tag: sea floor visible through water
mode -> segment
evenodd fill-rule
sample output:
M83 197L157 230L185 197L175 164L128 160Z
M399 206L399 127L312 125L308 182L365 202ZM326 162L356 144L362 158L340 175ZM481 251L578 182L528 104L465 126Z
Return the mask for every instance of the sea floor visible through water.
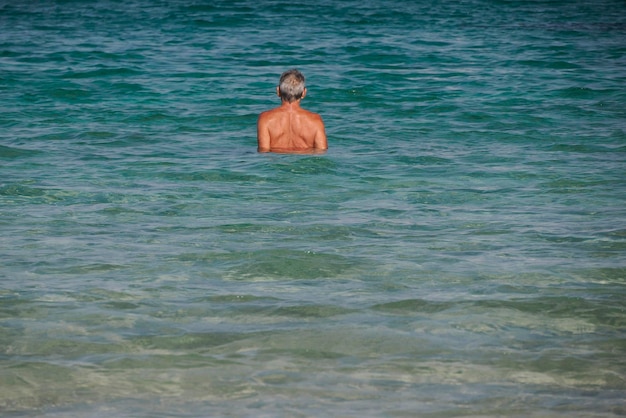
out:
M8 417L503 417L617 417L626 415L626 3L616 0L531 1L321 0L156 1L0 0L0 415ZM323 115L330 149L323 155L257 154L256 121L260 112L280 104L274 92L281 72L295 66L306 75L308 92L301 106Z

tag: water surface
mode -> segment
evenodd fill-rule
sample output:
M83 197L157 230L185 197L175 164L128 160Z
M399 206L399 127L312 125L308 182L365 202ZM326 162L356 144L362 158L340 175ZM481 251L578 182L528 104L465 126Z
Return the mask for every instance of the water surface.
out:
M626 387L626 209L626 5L620 1L343 1L78 1L0 2L0 410L3 416L93 417L302 416L520 416L623 416ZM302 105L323 115L331 149L322 156L256 154L255 124L258 113L278 104L274 91L280 72L295 66L306 74L309 92Z

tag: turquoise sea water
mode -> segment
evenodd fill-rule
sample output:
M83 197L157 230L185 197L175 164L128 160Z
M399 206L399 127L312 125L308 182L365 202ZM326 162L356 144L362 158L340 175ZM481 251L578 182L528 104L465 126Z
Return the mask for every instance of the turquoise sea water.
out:
M380 0L345 1L57 0L0 2L0 415L10 417L190 417L213 416L280 417L497 417L606 417L626 415L626 3L622 1L474 0L455 2ZM327 127L330 150L323 156L256 154L255 124L258 113L279 104L273 92L281 71L297 66L307 77L309 93L302 106L322 114Z

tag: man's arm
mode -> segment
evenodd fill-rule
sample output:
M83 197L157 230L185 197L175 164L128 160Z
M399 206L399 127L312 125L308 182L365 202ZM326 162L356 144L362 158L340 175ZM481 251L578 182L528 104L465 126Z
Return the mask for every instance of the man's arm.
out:
M316 124L317 126L317 130L315 135L314 146L315 149L328 150L327 139L325 132L325 127L321 116L318 116L318 120Z
M257 132L258 152L270 152L271 148L270 147L270 137L269 130L267 126L266 118L265 118L263 112L259 117L257 123Z

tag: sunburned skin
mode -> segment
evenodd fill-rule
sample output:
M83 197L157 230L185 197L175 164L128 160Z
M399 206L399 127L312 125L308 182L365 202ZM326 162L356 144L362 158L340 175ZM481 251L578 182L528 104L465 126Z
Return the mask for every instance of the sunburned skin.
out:
M261 114L258 123L258 132L259 152L319 152L327 149L327 141L322 119L318 114L302 109L298 101L293 103L283 102L281 106Z
M307 95L303 77L296 69L282 74L297 73L301 78L299 87L292 89L292 84L297 84L298 80L291 84L285 83L286 88L291 90L280 91L280 85L276 90L277 95L282 98L280 106L260 114L257 123L258 152L299 153L316 153L323 152L328 148L324 124L320 115L303 109L300 105L301 100Z

